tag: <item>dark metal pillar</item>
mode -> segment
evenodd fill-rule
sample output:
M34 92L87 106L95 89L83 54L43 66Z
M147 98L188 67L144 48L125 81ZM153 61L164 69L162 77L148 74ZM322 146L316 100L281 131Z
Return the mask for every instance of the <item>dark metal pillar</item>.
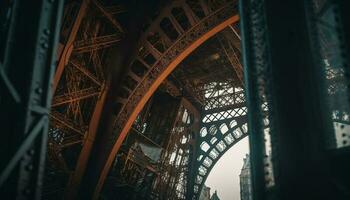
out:
M43 173L46 154L48 123L48 115L51 102L51 93L50 86L54 70L53 60L56 54L59 27L62 11L63 1L53 0L30 1L24 0L17 0L13 1L9 1L9 6L7 11L8 25L2 35L6 37L0 48L4 49L0 62L0 106L1 114L0 118L1 128L0 152L1 156L0 171L0 194L2 199L40 199Z
M259 62L258 57L260 57L261 61L268 60L263 56L267 55L262 53L268 50L263 49L266 38L266 25L263 7L263 1L249 1L240 1L239 8L240 6L240 23L241 31L242 53L242 57L245 81L246 97L248 112L248 129L250 148L251 172L253 199L256 200L266 200L266 187L264 175L264 137L263 112L261 106L264 101L262 94L259 93L259 87L257 79L256 81L257 75L265 74L266 62ZM260 28L260 32L256 30Z
M118 133L113 132L116 115L115 111L117 108L117 104L116 100L117 92L121 83L122 77L127 72L128 68L124 66L130 66L130 58L136 51L143 23L146 17L151 10L157 8L150 5L155 5L154 1L150 1L147 7L142 7L138 3L141 1L131 1L130 7L132 7L127 17L130 22L127 26L126 29L129 34L122 40L119 48L109 52L110 58L110 71L109 78L110 82L107 82L108 88L105 102L103 106L100 122L98 126L96 136L87 165L87 168L83 176L78 192L81 199L96 199L100 190L102 187L102 183L99 183L99 178L103 170L104 165L110 152L111 141L110 139L113 135Z
M249 114L249 128L254 200L269 199L281 199L285 200L300 199L348 199L347 189L333 176L335 168L331 168L333 155L326 145L328 136L334 133L330 111L326 101L326 93L324 81L324 71L321 66L321 58L316 39L318 33L314 29L312 9L311 1L297 0L286 1L272 0L250 0L241 2L241 20L244 62ZM264 101L268 103L268 114L272 148L272 159L274 178L274 186L269 188L265 182L264 159L265 144L263 133L262 119L266 111L260 107ZM343 171L345 176L350 172Z

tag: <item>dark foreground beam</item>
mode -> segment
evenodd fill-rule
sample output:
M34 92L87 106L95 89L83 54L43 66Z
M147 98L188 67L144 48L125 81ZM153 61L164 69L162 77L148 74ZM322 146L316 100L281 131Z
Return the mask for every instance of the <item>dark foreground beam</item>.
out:
M49 120L48 116L51 103L51 83L55 67L53 63L56 53L60 23L62 16L63 1L55 0L42 0L38 1L16 0L11 3L6 11L7 15L2 17L7 18L8 25L0 37L5 38L0 48L4 50L0 60L0 108L1 112L0 121L1 129L0 152L1 156L0 171L0 195L2 199L40 199L45 160Z
M347 22L349 17L340 16L341 11L336 3L341 1L327 1L326 16L316 12L316 8L326 1L315 1L293 0L289 1L267 0L249 0L241 2L240 7L246 90L247 94L251 159L254 200L279 199L287 200L298 199L317 199L321 200L334 199L349 199L349 170L345 170L349 165L349 151L328 144L334 142L336 130L333 126L331 110L328 103L332 97L327 94L327 88L324 71L324 60L329 59L323 55L319 36L323 33L321 21L335 17L332 25L328 27L333 35L328 39L340 38L343 34L342 20ZM335 63L342 62L343 58L348 61L349 56L348 52L342 51L345 41L338 40L332 48L335 53L339 50L341 57ZM268 102L268 115L264 114L261 106L264 102ZM263 126L263 118L268 118L270 122L267 132ZM265 140L268 134L271 139L271 144L267 144ZM346 64L338 67L348 68ZM349 100L341 103L348 104Z

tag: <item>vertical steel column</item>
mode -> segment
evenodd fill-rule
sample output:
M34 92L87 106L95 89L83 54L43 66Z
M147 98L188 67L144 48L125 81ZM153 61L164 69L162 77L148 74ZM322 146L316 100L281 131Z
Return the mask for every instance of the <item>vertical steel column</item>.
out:
M268 50L264 49L266 41L266 21L263 9L263 1L250 1L252 0L244 1L241 0L239 5L241 34L242 56L244 75L244 83L245 87L248 112L248 131L250 147L250 153L251 171L253 200L266 200L266 187L264 175L264 148L265 150L264 141L264 129L262 109L263 100L261 95L259 92L259 83L256 76L265 72L263 69L267 67L265 62L259 62L258 57L261 56L262 61L266 55L261 53ZM261 31L256 31L259 27Z
M345 192L331 176L329 151L325 147L326 136L332 133L333 129L328 105L326 103L326 96L324 88L324 74L318 59L320 55L313 43L316 32L313 31L308 8L310 1L298 0L287 1L271 0L250 0L241 2L241 24L243 40L243 51L249 115L249 127L254 199L281 199L285 200L300 199L348 199ZM264 172L263 159L264 143L262 121L263 111L260 106L263 101L267 101L272 145L272 159L275 182L273 190L269 190L264 182Z
M110 84L107 86L108 88L104 105L103 105L101 117L97 130L96 137L88 160L86 169L80 185L78 194L81 199L97 199L103 184L104 183L99 182L99 178L103 171L104 163L107 159L109 151L107 147L112 142L110 139L113 134L120 134L113 132L116 113L110 111L116 110L116 97L120 84L122 76L123 74L124 76L128 68L125 66L130 66L130 58L136 49L143 23L146 17L151 10L157 7L141 7L136 1L131 3L132 11L130 9L129 22L125 29L128 34L121 42L120 47L109 53L111 55L110 72ZM149 5L155 5L154 1L150 1Z
M188 171L186 175L187 177L186 199L191 200L189 199L193 199L194 195L194 184L195 180L196 170L198 170L196 167L196 156L197 151L196 146L200 145L196 143L200 142L199 141L199 134L198 134L200 130L201 116L200 112L189 102L186 100L182 100L186 103L187 107L191 108L190 110L193 114L193 129L191 141L189 143L190 145L189 150Z
M338 16L340 20L339 26L341 27L340 30L343 34L339 37L341 37L341 41L345 43L343 44L342 45L342 50L344 58L344 67L346 71L348 83L348 99L350 103L350 54L350 13L348 9L350 6L350 1L337 0L337 2L339 10Z
M80 7L74 22L70 31L66 42L64 45L62 52L59 57L55 73L53 80L53 84L52 89L53 87L53 93L55 92L62 75L65 67L71 55L73 47L73 44L75 40L77 34L82 21L85 16L87 10L90 2L90 0L82 0Z
M54 70L53 60L56 54L60 23L63 5L63 1L53 0L43 0L34 2L25 0L16 0L11 2L10 19L6 44L3 58L3 63L0 63L0 106L1 114L0 118L2 139L0 141L1 154L0 173L0 192L1 198L18 199L40 199L42 182L46 153L48 125L48 115L50 107L52 94L50 88Z

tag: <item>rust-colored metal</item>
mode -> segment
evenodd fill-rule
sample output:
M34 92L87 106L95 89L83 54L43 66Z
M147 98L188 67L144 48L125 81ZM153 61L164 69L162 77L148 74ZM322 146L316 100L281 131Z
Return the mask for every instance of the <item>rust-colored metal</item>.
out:
M224 32L222 37L219 37L219 40L222 47L224 51L227 58L231 64L234 69L235 72L240 82L242 86L243 84L243 69L242 65L240 61L240 55L238 55L239 51L233 46L234 44L228 34Z
M91 38L86 40L82 40L74 42L74 52L79 53L83 53L88 52L94 50L98 50L103 48L107 48L112 46L118 43L121 39L121 35L119 34L110 34L112 35L99 36L95 38Z
M68 36L68 37L58 61L58 63L54 77L54 79L52 87L52 91L56 91L57 86L59 81L60 80L65 67L71 55L73 48L73 42L74 42L81 23L86 13L90 0L83 0L80 7L79 11Z
M180 62L205 41L220 31L239 20L238 14L230 6L226 5L212 13L184 34L181 38L186 40L185 45L180 39L172 45L171 49L168 50L162 55L161 60L156 62L157 64L154 65L138 85L133 91L126 104L122 109L119 114L116 121L116 129L119 133L117 138L112 138L109 140L115 140L108 157L104 164L99 176L98 182L95 189L93 198L97 199L103 184L114 158L131 127L133 123L147 101L162 82L175 68ZM149 80L149 74L153 74L154 80ZM198 37L194 37L190 34L197 32ZM206 28L204 23L211 23ZM219 12L222 18L218 18ZM174 54L175 50L179 54ZM234 5L233 3L228 5ZM166 57L170 55L170 58ZM143 95L138 95L140 93ZM168 59L170 60L163 60Z
M77 194L82 177L85 171L89 156L96 136L97 130L103 107L106 97L108 89L108 87L104 88L95 106L95 107L88 130L84 139L83 146L83 147L80 153L74 173L73 173L67 186L66 195L65 193L66 199L72 199L72 200L77 198Z
M65 94L56 96L55 97L52 102L52 107L61 106L59 105L70 103L94 96L95 96L100 94L100 90L99 87L93 87L85 89L84 89L70 93Z
M104 57L109 47L115 46L122 36L122 33L117 30L114 33L109 30L114 30L109 22L105 22L105 18L97 17L98 11L95 5L88 0L83 0L78 7L76 2L69 3L66 7L73 9L66 9L67 16L64 21L65 26L62 30L61 39L66 42L58 61L54 84L54 94L50 117L49 145L48 147L50 175L54 174L58 174L63 181L50 183L47 183L48 194L44 198L51 198L50 195L61 195L70 199L74 199L88 160L93 143L108 89L107 82L108 77L106 71L108 63ZM67 193L55 194L55 191L62 191L66 188ZM72 19L71 14L77 12L76 18ZM79 9L74 12L74 5ZM85 14L89 11L89 15Z
M106 151L101 153L94 169L99 169L93 179L97 179L97 183L92 183L94 187L93 198L98 199L103 184L117 154L128 161L124 169L136 170L138 168L133 159L134 152L121 152L120 148L130 130L139 137L157 147L162 147L132 125L140 114L140 124L144 124L151 109L151 102L142 114L141 111L160 85L164 83L167 92L178 98L184 93L183 88L179 89L169 81L163 82L175 68L198 47L214 35L238 21L239 19L235 1L210 2L206 5L205 1L190 2L182 0L171 2L159 15L144 33L135 59L123 80L117 101L122 104L120 110L116 110L117 116L114 122L113 134L109 133L102 137ZM61 168L65 167L65 173L71 172L65 195L66 199L75 199L92 149L106 95L113 91L106 87L106 75L105 50L115 45L123 36L123 30L114 15L121 8L112 6L106 7L97 0L93 0L89 7L85 5L80 11L68 38L70 38L64 47L59 62L54 87L56 91L54 98L50 142L49 154ZM179 116L183 114L184 108L194 116L195 123L191 127L192 133L199 130L200 116L197 103L204 107L204 101L192 85L187 91L189 95L199 100L194 107L193 102L183 98L181 102L182 108ZM185 183L187 181L181 175L186 167L194 168L195 162L187 163L173 143L167 146L167 152L173 151L183 167L178 169L164 164L163 169L170 174L176 181ZM69 161L77 161L74 167L67 165L65 158L61 154L63 149L70 151L78 145L82 145L82 150L77 151L78 158L74 158ZM175 184L169 184L170 179L165 180L158 176L159 191L168 190L168 195L176 198ZM191 156L196 156L196 141L190 137L181 147L187 149L189 144L194 149ZM190 133L187 127L185 132L177 132L172 140L179 141L181 136ZM183 127L180 117L174 123L172 127ZM146 166L147 170L156 174L159 172L152 166ZM183 187L182 196L193 188ZM83 17L87 9L93 14ZM103 18L93 16L99 13L103 14ZM59 82L60 77L64 77L64 81ZM168 154L163 159L170 159ZM209 112L214 112L215 107ZM82 1L86 4L90 1ZM80 23L84 17L84 23ZM110 33L112 29L116 33Z
M92 1L100 12L105 16L118 31L122 33L124 32L122 27L121 26L118 22L119 21L115 20L113 16L96 0L92 0Z

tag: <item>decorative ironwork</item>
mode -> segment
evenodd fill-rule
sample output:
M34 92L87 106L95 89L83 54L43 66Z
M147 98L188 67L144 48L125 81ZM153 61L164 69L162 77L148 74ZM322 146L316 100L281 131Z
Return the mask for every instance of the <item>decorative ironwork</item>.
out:
M248 134L247 125L247 109L245 105L245 100L243 88L235 86L231 83L215 83L210 83L206 86L205 95L206 105L205 103L204 115L202 116L201 127L196 143L194 161L194 170L192 178L193 186L191 193L192 194L191 199L198 199L202 188L211 170L223 154L231 147L242 139Z
M124 34L114 15L108 10L119 9L122 7L105 7L98 1L82 0L80 3L75 1L65 3L65 9L64 18L60 39L58 64L56 69L55 78L53 86L54 93L52 107L52 111L50 115L49 144L48 149L49 159L48 163L50 170L45 173L50 177L54 177L56 173L60 176L65 176L65 178L58 178L59 183L48 183L48 188L52 184L57 188L46 189L45 198L50 198L50 195L56 196L55 190L63 190L66 186L66 195L74 196L81 177L80 173L83 173L86 165L87 155L91 148L97 123L99 119L106 94L106 81L107 77L106 72L106 61L105 57L109 48L115 45L120 41ZM69 183L62 181L70 179L68 177L72 178ZM101 15L104 17L97 17Z
M148 34L154 34L158 32L161 36L162 29L158 27L160 22L164 19L169 18L169 15L162 16L158 19L155 20L155 24L152 24L146 35L144 40L147 45L140 47L140 51L131 69L135 68L135 74L142 75L140 78L141 81L135 83L135 88L129 88L130 93L126 95L128 100L120 100L120 102L125 102L122 106L118 114L115 126L115 133L119 133L125 125L134 109L145 93L150 88L153 83L175 58L191 44L200 37L226 19L237 14L236 2L232 1L227 1L218 8L209 13L195 25L191 27L185 32L177 37L177 39L165 50L157 46L159 45L152 46L152 41L146 40ZM176 4L169 7L169 10L179 7L192 7L189 5L185 5L185 1L181 4ZM137 67L145 70L145 72L136 72ZM112 141L116 140L119 134L114 134ZM153 64L148 61L149 60L153 60ZM170 41L169 40L162 38L165 40ZM137 66L141 65L141 67Z

